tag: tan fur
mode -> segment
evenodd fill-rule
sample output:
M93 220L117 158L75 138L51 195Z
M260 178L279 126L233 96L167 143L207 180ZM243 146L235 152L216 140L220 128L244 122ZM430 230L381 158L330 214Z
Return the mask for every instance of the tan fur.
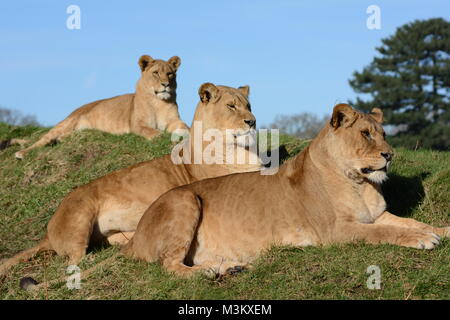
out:
M65 119L59 123L35 143L29 147L15 153L16 158L21 159L32 149L46 145L52 142L59 141L66 137L76 130L89 129L96 129L115 134L135 133L150 139L158 135L164 130L173 132L177 129L188 129L185 123L180 120L176 98L176 72L180 64L180 58L175 56L166 61L152 59L149 55L144 55L139 60L139 65L142 71L141 76L137 83L135 93L122 95L107 99L95 101L78 108Z
M255 171L260 169L260 164L197 164L173 164L171 156L167 155L153 160L137 164L111 173L74 190L62 201L54 215L48 223L45 245L40 244L34 248L28 250L26 254L21 253L8 260L0 266L0 275L12 266L23 260L27 260L42 249L53 250L59 255L69 256L69 264L77 264L85 254L87 248L90 242L104 241L108 236L111 243L126 243L132 236L142 215L152 202L165 192L175 187L190 183L202 179L224 175L237 172ZM248 87L236 89L223 86L216 86L209 83L201 86L199 92L200 96L208 89L214 89L216 99L210 101L203 99L198 103L194 121L203 121L203 128L236 129L247 131L251 128L247 125L249 120L255 121L255 118L249 109L248 94ZM235 101L236 109L232 110L226 104L231 100ZM244 147L238 147L247 153L251 152ZM192 145L191 138L184 142ZM192 126L191 133L196 129Z
M413 220L396 217L385 210L386 204L380 190L380 184L385 177L385 171L393 151L385 140L381 122L382 114L379 109L374 109L372 114L364 114L353 110L349 105L336 105L330 122L303 152L283 165L276 175L260 175L256 173L244 173L209 179L173 189L161 196L144 214L133 237L123 250L126 255L150 262L160 261L165 268L180 275L189 275L196 271L215 272L221 274L235 270L234 266L244 266L250 263L264 250L274 245L313 246L362 240L372 244L385 243L416 248L432 249L439 241L439 236L449 236L450 227L436 228Z

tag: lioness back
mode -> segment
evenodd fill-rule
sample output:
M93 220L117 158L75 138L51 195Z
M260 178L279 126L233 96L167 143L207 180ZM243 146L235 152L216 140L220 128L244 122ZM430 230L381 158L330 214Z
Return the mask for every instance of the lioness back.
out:
M77 123L74 129L78 130L94 128L100 130L115 134L130 133L130 127L131 115L133 107L134 94L126 94L106 99L98 100L83 106L74 111L67 119L73 118Z

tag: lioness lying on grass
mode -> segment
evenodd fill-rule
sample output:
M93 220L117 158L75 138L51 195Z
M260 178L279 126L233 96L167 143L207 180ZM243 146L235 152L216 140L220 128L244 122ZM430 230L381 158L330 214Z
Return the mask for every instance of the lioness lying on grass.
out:
M164 130L172 132L178 129L188 129L187 125L180 120L176 98L176 73L181 61L179 57L175 56L166 61L154 59L147 55L142 55L138 62L141 72L141 77L136 84L136 93L122 95L107 99L98 100L82 106L74 111L65 119L59 123L30 147L16 152L15 157L20 160L32 149L43 146L55 141L60 141L76 130L87 129L96 129L115 134L120 134L132 132L150 139L158 135Z
M107 240L111 243L126 243L128 238L132 236L142 215L152 202L165 192L175 187L191 183L197 180L239 172L256 171L262 167L257 155L253 154L256 163L248 161L242 164L235 162L220 164L196 164L192 161L177 165L173 163L170 155L131 166L111 173L74 190L62 201L54 215L48 223L47 234L43 240L33 248L23 251L0 265L0 275L19 262L30 258L41 251L52 250L62 256L69 256L69 265L77 265L85 254L90 243ZM249 161L251 150L247 147L256 142L255 131L256 120L251 112L248 96L250 87L246 86L237 89L206 83L199 88L200 99L192 122L201 124L201 130L215 129L221 132L232 130L236 133L231 140L223 141L224 148L229 144L236 148L236 154L241 153ZM192 138L197 127L193 125L190 130ZM195 141L190 139L185 141L194 147Z
M386 172L391 162L393 151L385 140L382 125L382 111L376 108L369 114L362 114L344 103L334 107L331 120L306 149L283 165L275 175L261 175L257 173L244 173L209 179L173 189L161 196L144 214L131 241L124 247L123 252L128 256L150 262L160 261L166 269L180 275L189 275L198 270L220 274L237 271L252 261L264 250L275 244L300 246L323 245L361 240L374 244L385 243L422 249L431 249L439 243L439 236L449 236L450 227L436 228L412 219L400 218L386 211L386 204L379 185L387 178Z

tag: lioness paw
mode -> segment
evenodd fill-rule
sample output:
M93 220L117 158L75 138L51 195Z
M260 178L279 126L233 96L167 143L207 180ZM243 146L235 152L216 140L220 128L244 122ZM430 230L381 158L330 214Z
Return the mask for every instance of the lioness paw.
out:
M246 271L246 268L244 266L240 266L238 265L227 269L226 272L226 274L232 275Z
M402 244L404 246L411 247L419 249L432 249L440 243L440 238L437 234L429 232L415 231L414 231L408 236L404 240Z
M19 160L22 160L24 157L24 153L21 151L19 151L15 153L15 158Z

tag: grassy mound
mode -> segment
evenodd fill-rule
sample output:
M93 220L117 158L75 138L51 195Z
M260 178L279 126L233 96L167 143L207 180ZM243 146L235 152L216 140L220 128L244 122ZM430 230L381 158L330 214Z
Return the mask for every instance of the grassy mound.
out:
M69 290L63 282L37 292L27 292L19 288L18 283L21 277L30 276L41 282L61 277L65 274L67 260L45 252L31 261L18 265L5 277L0 280L0 299L317 299L450 299L450 241L446 238L439 247L429 252L387 245L372 246L360 243L319 248L274 247L261 256L251 271L218 280L212 280L200 275L188 280L166 273L159 265L133 261L119 256L115 262L101 267L83 283L80 290ZM46 224L63 198L74 188L115 170L169 153L171 148L169 136L164 135L150 142L141 137L131 134L118 136L92 130L75 133L61 143L31 151L22 162L14 159L14 153L21 147L13 146L0 152L0 260L35 244L45 233ZM436 225L449 225L450 191L450 152L439 152L423 150L411 151L399 149L388 181L383 189L391 212ZM33 143L49 129L35 127L16 127L0 124L0 140L23 137ZM115 254L118 247L107 247L89 253L79 266L84 270ZM369 290L365 284L369 276L366 271L371 264L381 268L381 290ZM282 136L280 142L286 146L287 155L294 156L307 144L289 136Z

